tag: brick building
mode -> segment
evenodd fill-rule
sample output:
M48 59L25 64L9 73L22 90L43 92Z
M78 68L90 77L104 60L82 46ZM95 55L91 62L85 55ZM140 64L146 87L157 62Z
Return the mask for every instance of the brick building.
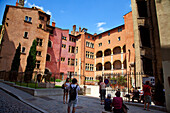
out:
M37 51L36 62L36 66L34 71L43 72L44 72L45 68L46 61L47 47L48 43L49 33L47 30L47 26L50 22L50 15L47 14L43 11L34 7L32 8L27 8L23 7L23 4L20 4L16 3L16 6L13 6L7 5L4 14L2 24L3 24L1 34L1 40L0 67L0 71L7 71L7 72L11 70L11 67L12 61L14 57L17 46L18 48L19 42L21 45L21 51L19 72L24 72L27 64L27 59L29 52L30 48L32 45L33 40L37 40L37 45L36 49Z
M36 39L38 44L37 48L37 61L35 71L41 72L42 75L47 72L52 72L53 76L57 78L64 79L69 76L72 77L73 73L78 80L81 85L84 80L96 80L97 77L104 75L109 75L118 74L124 76L129 72L134 72L134 45L133 32L132 11L123 16L125 24L109 30L102 33L93 35L87 32L87 29L79 27L79 31L76 31L76 25L73 26L73 30L70 35L68 29L62 29L55 26L55 22L52 22L52 26L49 25L50 21L50 16L43 11L34 7L32 8L25 8L22 3L18 3L19 6L7 6L4 14L3 23L3 40L1 52L0 66L0 71L10 71L12 61L17 47L20 42L22 48L21 53L21 65L19 71L24 73L26 65L26 60L33 40ZM134 76L131 76L133 82L134 84Z

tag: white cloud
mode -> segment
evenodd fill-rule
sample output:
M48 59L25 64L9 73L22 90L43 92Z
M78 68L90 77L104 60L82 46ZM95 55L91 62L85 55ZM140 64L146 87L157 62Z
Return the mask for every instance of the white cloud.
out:
M35 7L36 7L42 10L45 9L41 6L36 6L38 5L28 3L28 5L30 8Z
M97 22L97 27L101 27L103 25L107 23L105 22L99 22L98 24Z
M24 3L25 5L27 2L27 0L25 0Z
M105 31L105 29L103 27L99 27L98 31L102 31L101 32Z
M131 4L129 6L131 9Z
M35 7L39 9L43 10L45 9L41 6L40 6L33 4L28 3L28 5L30 8ZM46 13L52 16L52 13L48 10L44 12L46 12Z
M50 15L52 15L52 13L48 10L45 12Z

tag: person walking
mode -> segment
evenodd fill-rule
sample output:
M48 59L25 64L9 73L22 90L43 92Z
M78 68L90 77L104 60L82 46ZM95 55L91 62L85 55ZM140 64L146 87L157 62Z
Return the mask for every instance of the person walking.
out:
M147 107L147 111L151 111L149 109L149 105L151 102L151 87L149 86L150 82L148 81L146 81L144 87L143 85L144 97L144 101L145 99L144 106L144 110L146 110L146 104L148 104Z
M114 107L113 111L115 112L113 113L122 113L122 108L123 100L121 96L120 98L120 91L118 91L114 94L117 96L113 98L112 106Z
M71 79L67 78L64 84L64 88L63 101L64 105L65 103L65 96L66 98L66 103L68 103L68 89L65 88L70 85L69 80Z
M78 92L80 89L79 85L77 84L77 80L78 79L74 78L73 77L72 82L69 86L68 85L66 89L68 89L69 93L69 98L68 109L68 113L70 113L70 109L72 106L73 105L72 113L76 113L75 112L77 106L78 100Z
M99 90L101 102L101 105L104 105L104 103L106 92L106 85L105 84L101 79L100 83Z

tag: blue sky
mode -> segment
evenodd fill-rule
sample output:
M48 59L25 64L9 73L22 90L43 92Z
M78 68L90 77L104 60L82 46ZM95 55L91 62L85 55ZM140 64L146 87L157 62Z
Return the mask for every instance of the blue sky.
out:
M80 25L81 27L82 28L87 28L89 33L93 34L96 33L100 33L118 26L124 24L123 14L124 15L131 11L131 1L129 0L25 0L25 7L29 7L36 6L44 10L44 11L52 16L51 21L55 20L56 24L56 27L59 27L63 29L68 29L71 31L73 25L77 25L77 31ZM15 5L16 1L17 0L0 0L0 25L2 22L3 15L5 8L6 5Z

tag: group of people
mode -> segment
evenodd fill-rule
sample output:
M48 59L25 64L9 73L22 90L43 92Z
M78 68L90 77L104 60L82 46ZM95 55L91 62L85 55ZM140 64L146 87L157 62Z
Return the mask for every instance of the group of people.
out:
M106 90L106 84L105 83L101 81L99 87L100 85L99 89L100 87L99 91L101 100L101 105L105 105L104 106L105 111L112 111L112 107L115 107L113 109L114 113L122 113L124 109L123 108L122 106L124 106L122 97L120 97L120 90L119 90L115 93L116 97L113 97L113 101L111 98L111 94L108 94L106 99L105 100Z
M106 99L105 97L106 93L106 85L105 83L101 81L99 85L100 87L99 91L101 100L101 105L104 105L104 109L107 111L112 111L112 107L114 107L113 109L114 113L121 113L125 112L125 110L129 109L126 106L123 102L122 96L121 98L120 96L121 94L119 89L115 94L117 96L112 98L114 99L111 100L111 94L108 94ZM77 106L78 100L78 92L80 89L80 87L77 82L77 79L73 78L71 83L69 82L70 80L71 79L67 78L65 83L63 85L64 92L63 99L63 104L68 103L68 113L70 113L70 109L73 104L73 106L72 113L76 113L75 112ZM146 81L146 83L143 87L144 97L145 102L144 103L144 108L146 111L146 104L148 104L147 107L147 111L149 111L149 105L151 102L151 87L149 85L149 81ZM68 99L68 94L69 96L69 102Z
M128 109L124 103L123 104L123 100L121 96L120 98L120 90L119 90L115 93L116 97L113 97L112 101L111 98L111 94L108 94L106 99L105 100L106 91L106 87L105 83L101 81L99 85L100 85L100 89L99 90L101 101L101 105L104 105L105 110L108 111L112 111L112 107L114 107L113 109L114 113L119 113L126 112L127 108ZM143 94L144 98L144 110L150 111L149 110L149 106L151 103L151 88L149 84L151 83L148 81L147 80L144 86L143 84L143 91L141 91L137 90L137 88L133 91L135 95L133 97L132 100L134 100L134 97L138 97L136 95L138 95L140 99ZM147 106L147 110L146 108L146 104L148 104Z
M73 78L71 83L69 82L70 80L71 79L67 78L65 83L63 85L64 92L63 99L63 104L68 103L68 110L67 108L68 112L69 113L70 113L70 109L72 105L73 106L72 113L76 113L75 112L77 106L78 100L78 92L80 89L80 87L78 83L77 84L77 79ZM69 95L69 102L68 99L68 93Z

